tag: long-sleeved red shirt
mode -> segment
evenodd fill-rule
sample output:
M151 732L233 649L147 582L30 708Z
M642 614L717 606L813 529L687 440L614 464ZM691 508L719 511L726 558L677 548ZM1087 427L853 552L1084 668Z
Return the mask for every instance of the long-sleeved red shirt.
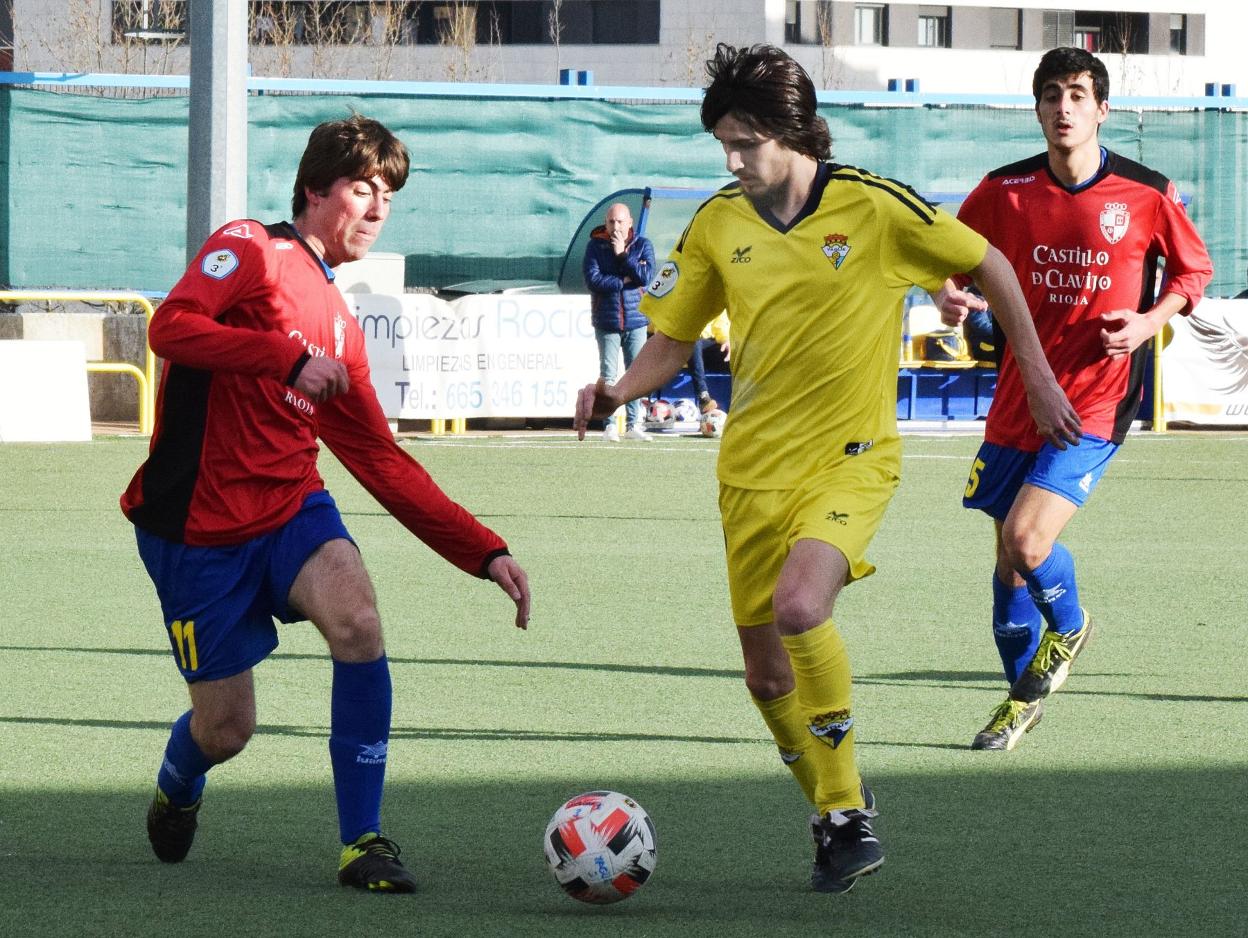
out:
M1119 360L1106 357L1101 336L1101 313L1123 309L1145 311L1151 307L1158 258L1165 258L1165 291L1182 295L1188 313L1198 303L1213 271L1205 246L1185 212L1172 181L1149 168L1107 150L1102 168L1091 183L1071 192L1051 174L1046 153L992 171L966 199L957 217L984 236L1008 258L1018 277L1034 319L1036 331L1055 376L1083 421L1083 431L1120 444L1140 406L1145 348ZM1043 443L1030 414L1021 376L1007 344L985 430L986 441L1027 451L1037 451Z
M487 563L507 548L503 540L440 490L422 466L396 445L370 379L363 335L323 262L288 223L266 226L253 220L231 222L213 234L153 317L148 336L153 351L167 361L158 397L156 426L148 456L120 500L123 512L135 525L169 540L200 546L234 545L273 531L295 515L307 495L324 487L316 466L319 436L354 477L395 517L441 556L470 574L485 576ZM303 356L332 356L342 362L349 372L350 390L318 404L289 385Z

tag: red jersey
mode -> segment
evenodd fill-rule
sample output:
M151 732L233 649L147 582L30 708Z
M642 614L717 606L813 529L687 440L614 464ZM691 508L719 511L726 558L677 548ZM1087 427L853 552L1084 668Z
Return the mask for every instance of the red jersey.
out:
M324 487L317 469L318 437L385 508L440 555L467 572L483 577L492 558L507 551L504 541L445 495L422 467L395 443L371 382L362 333L323 262L289 223L267 226L252 220L233 221L213 234L153 317L148 335L152 350L166 360L158 397L156 426L148 456L120 500L123 512L137 526L169 540L205 547L237 544L271 532L295 516L307 494ZM349 372L350 390L323 402L311 401L290 385L308 355L340 359Z
M984 236L1007 257L1018 276L1049 364L1082 421L1084 432L1121 444L1140 406L1147 345L1119 360L1106 357L1101 338L1101 313L1122 309L1145 311L1153 306L1153 289L1158 257L1165 257L1165 290L1186 298L1185 314L1195 307L1212 275L1212 265L1201 238L1187 216L1173 184L1163 175L1107 150L1103 165L1091 182L1071 192L1051 174L1047 152L993 171L968 196L957 217ZM986 422L985 441L1034 453L1043 444L1029 410L1021 375L1007 344L1002 355L997 386Z

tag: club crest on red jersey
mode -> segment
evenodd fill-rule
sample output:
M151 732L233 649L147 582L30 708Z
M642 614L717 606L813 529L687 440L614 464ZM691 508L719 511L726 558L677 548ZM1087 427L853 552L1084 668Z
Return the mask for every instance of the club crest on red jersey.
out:
M834 265L838 270L851 250L846 234L826 234L822 250L824 254Z
M1110 244L1116 244L1126 235L1130 221L1130 213L1125 203L1115 202L1106 204L1104 209L1099 216L1100 230Z

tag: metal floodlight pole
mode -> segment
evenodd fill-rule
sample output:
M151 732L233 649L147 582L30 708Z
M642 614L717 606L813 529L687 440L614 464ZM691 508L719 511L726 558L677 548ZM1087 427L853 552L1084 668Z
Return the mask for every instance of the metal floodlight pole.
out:
M191 47L187 195L187 257L192 259L208 236L225 221L247 215L247 117L248 13L246 0L190 0L189 38Z

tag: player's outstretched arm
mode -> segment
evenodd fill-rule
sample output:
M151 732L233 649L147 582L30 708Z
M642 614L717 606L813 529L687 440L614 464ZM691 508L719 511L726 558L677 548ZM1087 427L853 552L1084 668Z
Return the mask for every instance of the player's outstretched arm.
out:
M589 420L605 418L625 403L645 395L670 380L689 359L695 343L679 341L657 331L646 342L638 355L616 385L609 385L602 379L581 389L577 396L574 425L579 440L584 440Z
M982 263L970 273L994 312L1006 335L1026 389L1029 406L1039 434L1059 449L1065 449L1067 443L1077 444L1081 437L1081 420L1053 375L1034 327L1034 323L1014 270L1001 252L990 245Z
M954 280L949 278L936 294L931 295L934 303L940 312L942 323L949 327L959 326L967 317L970 311L989 309L988 303L982 298L968 291L959 289Z
M515 627L526 630L530 613L531 599L526 572L510 554L503 554L491 561L486 570L490 577L512 600L516 606Z

